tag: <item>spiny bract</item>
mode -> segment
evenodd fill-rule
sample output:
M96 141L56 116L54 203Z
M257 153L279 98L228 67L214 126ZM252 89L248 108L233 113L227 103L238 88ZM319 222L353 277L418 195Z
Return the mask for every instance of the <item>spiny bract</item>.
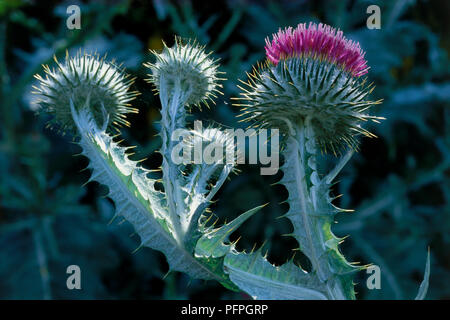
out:
M138 93L129 90L133 81L117 66L112 62L108 62L96 55L78 52L75 57L70 57L67 53L64 63L59 63L55 56L56 69L51 70L46 64L44 68L46 75L45 79L39 75L34 75L40 81L40 87L33 87L40 98L35 101L40 106L40 110L53 115L55 121L62 130L76 131L70 108L71 100L76 109L88 107L92 113L96 122L100 126L111 124L116 125L129 125L124 114L132 112L136 113L137 109L130 107L129 102L135 98Z
M280 128L284 133L289 134L290 126L304 126L306 122L311 123L318 145L325 151L339 152L342 146L357 147L357 141L354 135L361 134L371 137L375 136L361 127L361 123L370 120L376 121L381 118L366 114L369 108L381 101L371 101L366 99L373 89L373 85L367 85L367 79L362 79L354 73L360 73L367 69L365 61L361 62L361 56L354 56L355 51L361 53L357 44L349 42L338 33L339 37L327 27L316 28L314 24L309 26L315 31L306 38L314 41L301 42L301 47L284 34L274 36L271 49L266 47L268 60L263 65L258 65L248 77L247 88L242 88L241 98L236 98L244 102L235 105L243 107L244 120L254 120L257 127L269 127ZM348 46L348 56L353 57L355 61L345 60L346 64L339 63L333 48L343 51L338 56L345 55L345 47L339 48L342 41ZM319 50L318 41L329 50ZM273 48L277 47L284 48L275 54ZM337 37L334 41L324 39L331 36ZM361 67L356 70L348 67L356 65ZM318 32L323 32L323 37L318 36ZM274 56L276 56L276 64L274 64ZM277 41L284 41L280 45ZM294 52L298 49L298 55Z
M160 92L161 86L164 83L168 92L172 92L176 85L186 96L186 105L193 105L200 106L201 103L208 105L207 99L214 103L213 98L217 98L216 93L222 94L218 89L223 86L217 82L222 79L219 76L218 65L217 61L210 58L211 53L205 53L204 46L200 46L194 42L190 42L183 44L180 38L175 38L175 42L174 46L170 48L164 43L164 47L161 53L151 50L156 58L156 63L147 63L146 66L151 69L149 81L155 85L157 91Z

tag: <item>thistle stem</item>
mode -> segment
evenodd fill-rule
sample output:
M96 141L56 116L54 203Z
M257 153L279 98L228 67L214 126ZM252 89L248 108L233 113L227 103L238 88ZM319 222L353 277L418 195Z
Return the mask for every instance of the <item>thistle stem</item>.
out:
M295 135L289 134L287 141L286 148L284 152L285 162L283 169L285 177L281 181L286 187L289 193L288 201L290 208L287 216L292 222L294 229L293 235L298 242L302 251L310 260L312 267L312 274L317 275L318 279L326 285L329 299L347 299L353 297L353 292L347 292L342 285L340 276L329 262L334 259L335 252L328 247L328 243L337 239L328 232L327 228L334 215L333 207L328 204L328 188L323 188L326 184L319 177L316 166L317 150L317 144L313 128L308 119L294 127Z
M177 175L179 175L178 168L170 161L173 147L173 142L170 135L184 122L184 101L182 91L178 80L172 92L170 94L165 90L161 90L161 99L162 107L161 111L162 117L161 123L162 127L161 131L162 143L161 153L163 156L162 170L163 168L163 180L164 188L167 198L169 215L173 228L174 238L180 246L183 246L184 238L184 233L180 219L179 210L183 210L182 206L183 202L180 193L181 189L178 183Z

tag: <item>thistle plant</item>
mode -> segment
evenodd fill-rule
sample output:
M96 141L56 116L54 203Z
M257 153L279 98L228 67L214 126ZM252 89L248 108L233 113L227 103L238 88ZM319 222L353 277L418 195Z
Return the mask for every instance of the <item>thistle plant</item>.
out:
M356 134L363 134L370 137L374 135L361 127L361 122L369 120L377 121L377 117L369 115L367 111L371 106L380 102L365 99L374 87L359 79L368 69L363 53L358 44L352 42L343 37L342 32L321 24L317 26L311 23L307 28L305 24L300 24L294 29L290 27L275 34L272 40L266 39L267 62L255 68L251 74L242 98L244 120L254 120L257 128L276 127L281 129L285 136L285 147L282 153L286 159L282 168L284 175L280 182L285 186L289 194L287 201L290 210L285 215L292 223L294 229L292 235L299 244L299 248L310 260L313 269L307 276L310 280L322 285L320 292L329 299L355 299L352 278L354 273L362 268L349 263L339 251L338 244L344 239L336 237L330 230L336 213L346 211L333 206L330 188L333 180L351 156L352 150L345 156L335 169L325 176L318 171L318 153L331 151L336 154L345 147L355 149L357 145Z
M40 111L53 116L50 125L74 135L83 155L89 159L90 179L108 187L108 195L114 202L116 210L115 217L121 216L132 224L140 238L141 245L163 252L172 271L180 271L196 279L215 280L231 290L244 291L256 299L355 299L352 274L362 268L348 263L337 247L342 239L333 235L331 228L336 213L342 211L333 205L329 189L335 177L350 158L353 151L348 152L333 170L325 175L319 172L317 159L321 151L337 154L345 148L357 149L357 134L374 136L361 127L361 123L380 119L367 113L369 107L380 102L366 99L373 88L360 78L369 70L360 47L328 26L311 24L307 29L305 25L280 31L266 47L268 61L253 70L243 94L244 117L259 128L280 128L284 135L284 175L280 182L289 192L287 216L295 227L292 236L299 242L299 249L311 260L312 272L306 272L291 261L281 266L273 266L259 250L248 253L238 251L234 242L230 242L229 235L264 206L257 207L239 215L234 220L217 227L208 207L231 173L236 170L236 159L240 156L235 149L234 137L220 127L211 127L201 130L190 123L188 116L192 109L215 103L223 82L218 62L197 43L176 38L173 47L164 46L162 52L152 51L155 60L145 64L149 72L148 81L159 96L161 107L161 179L150 178L150 171L142 166L141 162L129 159L129 149L117 141L119 126L130 125L125 116L138 111L129 104L138 93L130 90L133 82L121 67L96 55L79 53L72 58L67 54L64 62L55 61L56 69L44 66L45 76L36 76L41 85L35 88ZM212 163L191 161L175 162L174 156L179 146L173 136L179 129L192 135L194 140L184 139L180 144L190 150L196 140L224 145L227 152L236 155L232 162L220 158ZM161 181L162 188L155 187Z
M287 28L266 39L266 62L255 67L248 78L237 106L242 107L243 121L252 121L255 128L280 128L284 134L284 164L281 168L284 174L279 183L285 186L289 194L287 201L290 210L283 216L290 220L293 226L292 236L299 243L299 248L310 260L312 271L302 274L300 284L304 291L296 289L307 297L334 299L355 299L353 277L354 273L366 267L348 262L340 251L338 246L344 239L334 235L331 229L336 213L349 211L334 206L330 190L334 180L358 147L358 135L376 137L361 126L367 121L378 122L381 118L368 114L369 108L381 102L367 99L375 87L362 77L367 73L369 68L359 44L345 38L342 33L327 25L310 23ZM344 150L348 150L333 169L326 173L320 171L318 158L324 153L341 154ZM257 296L262 292L254 287L247 290ZM237 268L246 269L245 263L239 262ZM240 287L247 288L250 284L243 281ZM274 270L269 267L266 274L274 274ZM267 266L267 262L258 257L260 263Z
M234 162L218 161L212 164L174 163L171 158L174 146L172 133L181 128L200 136L207 142L225 143L228 149L233 148L234 144L227 143L229 136L219 128L208 128L199 133L187 127L186 118L191 108L213 101L221 86L217 60L211 59L201 46L191 42L184 44L177 38L173 48L165 46L161 53L153 52L156 62L145 64L149 69L149 81L153 84L161 102L161 135L162 145L160 151L163 158L161 167L163 192L154 187L158 179L149 178L150 170L144 168L139 161L131 160L128 155L129 148L121 146L116 140L117 134L110 131L121 125L129 125L125 114L137 111L128 104L138 93L129 90L132 83L120 67L95 55L78 53L74 58L67 55L63 64L55 59L56 69L44 68L46 77L36 76L41 85L35 88L40 111L53 115L50 125L55 126L61 131L74 134L82 150L81 154L90 160L88 167L93 171L89 181L96 181L109 188L108 196L115 202L116 217L121 216L131 223L140 237L142 245L164 252L171 271L181 271L196 279L215 279L228 287L237 289L224 272L222 266L223 256L216 259L195 254L195 247L200 238L212 232L211 214L207 209L213 198L235 166ZM224 235L219 241L226 241L229 233L236 228L261 207L257 207L219 228Z

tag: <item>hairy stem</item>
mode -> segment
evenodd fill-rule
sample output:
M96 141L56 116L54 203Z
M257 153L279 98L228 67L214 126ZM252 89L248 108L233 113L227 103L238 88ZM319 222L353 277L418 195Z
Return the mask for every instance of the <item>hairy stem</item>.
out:
M180 186L177 177L180 173L177 167L171 163L171 155L173 147L173 142L170 135L184 122L184 104L182 96L182 91L178 81L174 88L173 92L169 95L166 90L161 90L162 116L161 122L162 126L161 132L162 142L161 153L163 157L162 170L163 168L163 179L164 189L167 196L169 216L174 229L174 236L179 245L183 245L184 239L184 233L181 226L179 211L184 209L179 207L183 202L180 193Z

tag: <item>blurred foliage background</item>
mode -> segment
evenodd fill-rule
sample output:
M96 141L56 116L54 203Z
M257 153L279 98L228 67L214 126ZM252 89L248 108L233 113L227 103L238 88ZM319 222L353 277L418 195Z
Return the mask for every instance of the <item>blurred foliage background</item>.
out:
M256 62L264 59L264 39L282 27L310 21L323 22L339 28L350 38L360 42L371 67L368 77L378 85L373 97L385 99L373 112L388 119L370 129L380 138L362 140L361 149L348 164L333 192L344 195L335 202L339 207L355 209L354 213L339 216L334 231L339 236L350 235L342 245L342 250L349 260L380 265L382 273L382 290L368 290L365 284L368 275L362 272L357 275L358 299L412 299L422 281L428 245L431 251L430 299L450 299L450 72L448 56L450 49L450 2L425 0L371 1L272 1L240 0L218 1L166 1L162 0L66 1L0 0L0 299L246 299L246 295L228 291L216 283L193 280L180 273L167 273L167 263L161 254L146 248L133 252L139 242L128 223L108 223L115 209L99 184L87 184L86 159L72 156L80 150L70 139L45 128L46 119L35 116L31 87L35 82L33 75L42 69L41 64L51 64L53 54L62 59L66 50L73 53L80 48L105 54L123 63L128 72L138 77L134 87L142 93L134 103L141 113L130 117L132 126L121 131L126 144L137 145L135 159L146 158L145 165L150 168L157 168L162 160L156 152L160 142L154 135L158 132L159 102L144 79L147 75L142 63L151 59L147 49L160 49L162 39L171 46L175 34L185 38L194 37L221 58L221 70L227 72L223 95L215 107L195 116L236 127L242 126L235 117L239 110L231 105L230 98L239 94L236 84ZM270 186L281 176L261 177L257 165L242 165L240 174L232 178L219 193L212 211L222 222L257 205L269 202L267 207L243 226L232 238L242 236L238 249L247 249L264 244L273 263L283 263L294 255L295 241L282 235L291 232L290 223L285 219L275 219L286 211L284 187ZM82 290L68 290L66 268L72 264L80 265L82 272ZM381 7L381 30L366 29L366 7L375 3ZM67 6L77 3L81 9L81 30L67 30ZM293 258L308 267L304 257L298 251Z

